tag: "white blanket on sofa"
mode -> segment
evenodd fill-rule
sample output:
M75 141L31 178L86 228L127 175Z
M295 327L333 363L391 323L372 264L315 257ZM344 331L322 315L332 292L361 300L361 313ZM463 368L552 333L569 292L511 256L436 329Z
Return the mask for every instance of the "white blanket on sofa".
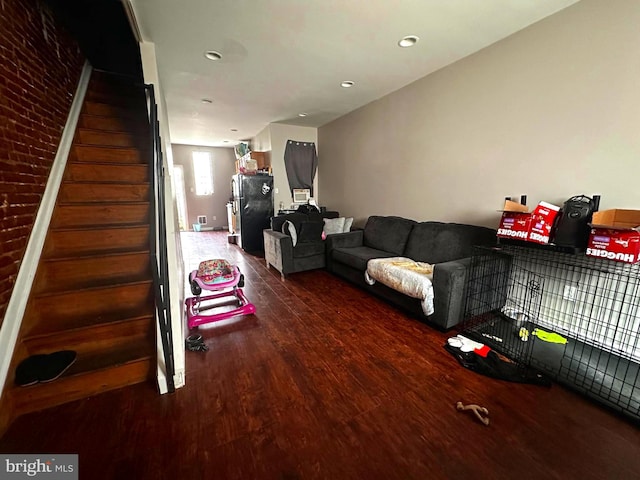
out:
M365 273L365 279L368 284L373 285L377 280L388 287L414 298L420 299L424 314L428 316L434 313L433 298L434 298L432 282L433 274L433 269L432 265L421 262L417 262L405 257L393 257L389 258L382 258L372 259L368 261Z

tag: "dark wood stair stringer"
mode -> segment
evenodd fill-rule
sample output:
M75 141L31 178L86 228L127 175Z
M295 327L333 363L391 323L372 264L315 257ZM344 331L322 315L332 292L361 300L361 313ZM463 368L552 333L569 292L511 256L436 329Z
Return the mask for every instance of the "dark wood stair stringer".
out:
M24 316L1 405L11 409L12 417L152 379L156 372L155 315L154 293L149 246L150 202L149 165L149 130L144 89L95 71L91 78L35 279ZM29 355L52 352L69 348L78 352L76 362L56 381L24 387L14 386L15 367Z

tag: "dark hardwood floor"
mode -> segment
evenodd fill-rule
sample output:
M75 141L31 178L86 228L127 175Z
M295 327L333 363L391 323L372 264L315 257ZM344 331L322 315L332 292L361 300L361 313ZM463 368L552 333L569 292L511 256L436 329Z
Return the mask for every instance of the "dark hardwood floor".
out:
M153 384L140 384L22 417L16 420L0 441L0 453L79 453L81 479L513 479L628 479L640 477L640 430L630 421L556 384L549 388L492 380L463 369L442 347L448 335L428 327L324 271L301 272L282 282L276 270L267 270L262 258L244 254L237 246L226 243L226 233L202 232L182 235L186 271L195 268L200 260L220 256L238 264L246 277L246 295L258 308L255 316L238 318L199 328L210 349L207 353L187 352L187 386L170 395L159 396ZM487 427L455 408L456 401L481 404L490 410L491 424Z

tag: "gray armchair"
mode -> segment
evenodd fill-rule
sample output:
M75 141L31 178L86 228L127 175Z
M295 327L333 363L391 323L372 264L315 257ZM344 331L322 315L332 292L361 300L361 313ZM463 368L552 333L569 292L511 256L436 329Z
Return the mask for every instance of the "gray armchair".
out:
M288 274L325 267L325 243L321 237L324 218L335 218L339 216L338 212L331 211L329 212L304 214L298 213L277 216L271 218L271 229L263 230L266 267L272 266L279 271L283 280ZM287 221L291 222L295 228L297 239L295 247L292 238L288 231L283 232L283 225Z

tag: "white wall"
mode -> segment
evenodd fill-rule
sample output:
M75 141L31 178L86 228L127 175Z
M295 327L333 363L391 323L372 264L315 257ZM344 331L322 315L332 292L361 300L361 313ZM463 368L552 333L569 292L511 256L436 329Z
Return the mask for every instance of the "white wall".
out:
M320 194L343 214L356 217L360 225L369 214L394 214L421 220L460 221L496 227L504 197L527 194L530 205L542 200L561 205L568 197L579 194L602 194L601 208L640 208L637 180L640 175L640 2L624 0L584 0L502 41L318 129L319 149Z
M251 139L251 149L254 151L267 152L271 151L271 129L269 125L256 135L256 136Z
M231 178L235 171L235 155L232 148L212 147L202 147L186 145L172 145L174 164L183 166L188 217L186 227L191 230L192 224L197 223L198 214L207 216L207 227L219 228L228 225L226 205L231 195ZM203 151L210 152L213 166L214 186L214 191L212 195L202 196L195 195L195 188L192 155L193 151Z

